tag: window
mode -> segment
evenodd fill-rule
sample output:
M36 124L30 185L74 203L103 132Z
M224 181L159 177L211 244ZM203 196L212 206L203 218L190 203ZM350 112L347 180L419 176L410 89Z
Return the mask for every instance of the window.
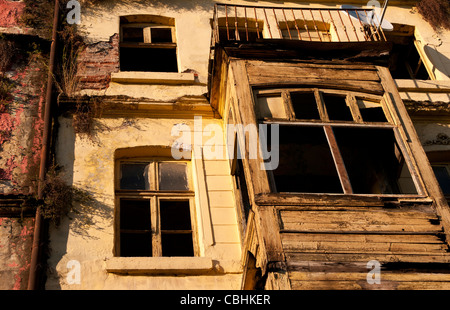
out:
M433 170L441 188L448 201L450 197L450 164L443 163L441 164L434 164L433 162L432 166Z
M263 39L263 30L264 25L263 21L250 18L221 17L223 18L218 18L218 33L220 41L254 41L257 39Z
M330 30L330 24L321 21L305 20L298 19L294 21L280 22L279 25L283 39L305 40L308 41L332 41Z
M394 28L393 31L385 32L387 40L393 43L393 47L390 56L389 68L392 76L395 79L413 79L430 80L432 77L427 69L423 56L419 50L419 47L414 34L415 30L413 26L397 24L393 24Z
M175 256L196 256L196 236L194 232L193 209L194 194L189 176L190 167L189 162L175 161L164 158L153 158L148 160L144 159L130 159L117 161L116 166L117 171L116 192L117 205L116 238L116 248L118 256L127 257Z
M370 194L384 195L419 194L411 171L412 167L406 155L406 150L399 137L397 129L389 120L389 114L385 110L382 97L367 94L323 89L284 89L280 90L256 90L256 114L260 122L279 125L279 166L270 173L273 192L313 193Z
M133 15L131 16L124 16L120 17L120 28L121 32L120 39L120 70L124 71L172 72L178 72L177 57L177 50L174 19L166 17L149 15Z

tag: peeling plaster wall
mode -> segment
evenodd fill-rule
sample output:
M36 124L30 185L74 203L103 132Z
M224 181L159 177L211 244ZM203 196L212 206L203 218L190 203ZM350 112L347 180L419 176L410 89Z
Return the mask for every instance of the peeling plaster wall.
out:
M75 201L74 206L75 210L66 217L58 228L53 227L50 232L50 246L52 255L48 261L50 269L46 285L47 289L240 289L241 273L240 261L241 257L240 240L231 178L228 160L205 160L205 171L208 187L208 192L213 231L215 243L211 246L205 245L202 233L203 222L199 218L201 210L197 202L195 208L196 212L201 256L212 258L216 265L216 269L223 271L214 275L176 276L172 275L162 276L135 276L114 274L106 272L105 263L113 257L114 231L114 155L115 149L139 146L170 146L180 137L171 135L172 127L184 123L194 130L193 120L167 119L122 118L112 119L99 119L95 121L95 133L91 139L85 136L75 135L70 118L59 118L60 126L58 135L57 160L64 170L66 181L86 193L89 199L84 201ZM222 129L222 120L210 120L202 119L202 123L204 131L202 144L206 144L216 135L214 129ZM69 284L66 278L70 269L66 266L71 259L80 262L81 275L80 284ZM218 134L217 139L223 139ZM196 188L196 195L200 194Z
M34 225L34 219L28 218L21 220L18 218L4 218L0 217L0 290L21 290L26 289L27 285L30 264L30 260L32 244L32 240Z
M8 103L6 108L0 112L0 193L20 193L29 194L31 182L36 177L32 175L37 172L39 161L43 123L42 112L44 101L44 82L45 71L42 64L42 61L33 56L29 59L24 59L14 64L10 70L4 75L14 84L11 93L11 98ZM26 51L22 51L22 55L26 55Z

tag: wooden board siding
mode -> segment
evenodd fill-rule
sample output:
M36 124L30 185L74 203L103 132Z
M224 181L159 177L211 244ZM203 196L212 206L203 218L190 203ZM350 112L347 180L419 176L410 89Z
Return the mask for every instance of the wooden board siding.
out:
M450 289L450 255L447 245L443 239L442 226L437 216L432 211L431 207L405 210L391 210L380 207L365 207L354 209L324 211L310 210L306 207L302 210L283 209L281 206L278 210L281 237L290 283L293 289ZM381 265L381 284L369 284L366 277L370 269L366 264L372 260L377 260ZM383 266L391 262L407 264L409 269L405 272L391 266L387 268ZM421 270L433 265L433 263L443 266L440 270Z
M450 289L450 253L445 237L448 232L448 213L434 189L436 181L431 182L431 168L422 155L423 151L393 83L386 70L374 65L337 61L313 60L309 61L253 60L238 59L233 56L227 58L221 53L223 63L216 63L216 75L226 74L228 78L214 81L212 103L219 111L223 111L222 105L231 107L238 123L244 125L257 124L255 109L255 91L269 93L275 89L290 89L313 88L347 92L356 92L381 96L391 123L399 133L397 138L402 144L420 189L417 195L339 194L277 193L271 191L268 173L260 172L258 160L244 161L249 174L253 221L249 228L244 242L243 265L254 258L254 267L244 275L243 287L249 288L257 282L254 278L255 269L259 269L268 289ZM371 285L367 280L367 263L372 260L380 262L382 284Z
M349 65L351 64L338 65L331 63L314 64L308 63L287 63L256 61L248 61L246 65L249 78L249 83L253 86L259 87L279 85L305 85L319 87L324 87L343 90L349 90L358 91L376 94L382 94L383 90L377 70L375 66L365 65Z

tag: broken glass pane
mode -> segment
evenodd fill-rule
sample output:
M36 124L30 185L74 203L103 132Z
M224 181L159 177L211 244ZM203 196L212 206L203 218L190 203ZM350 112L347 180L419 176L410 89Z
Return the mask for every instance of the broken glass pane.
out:
M259 118L278 118L282 119L287 117L286 111L280 95L276 96L263 96L259 97L257 102L258 106Z
M279 163L278 168L273 171L274 181L278 192L326 193L343 193L339 178L325 134L322 127L294 126L285 126L280 126Z
M414 185L411 174L406 164L404 157L397 144L394 133L392 129L372 128L356 128L334 127L333 130L348 173L351 185L355 194L418 194Z
M346 102L346 97L338 95L322 93L328 116L330 120L345 121L352 121L353 119L351 111L349 107Z
M296 118L297 119L312 119L319 120L320 116L317 105L314 93L310 92L299 92L297 93L291 93L292 104Z
M357 99L357 104L359 108L360 112L360 113L364 122L387 122L384 112L380 103L380 102L373 101L362 99Z

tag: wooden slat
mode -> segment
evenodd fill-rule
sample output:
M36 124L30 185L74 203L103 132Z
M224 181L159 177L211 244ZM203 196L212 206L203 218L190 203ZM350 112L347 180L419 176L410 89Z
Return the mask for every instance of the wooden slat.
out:
M413 243L418 244L422 243L431 244L439 244L444 242L436 235L423 235L419 234L415 235L408 234L402 235L380 234L331 234L309 233L282 233L281 236L283 242L321 242L325 241L330 242L353 242L376 243L383 243L387 242L394 243Z
M432 244L400 243L391 243L387 242L383 243L343 242L290 242L283 239L283 248L285 252L313 252L317 253L321 252L326 253L370 253L374 252L379 253L398 253L402 252L409 253L419 252L424 253L445 253L447 249L446 244Z
M313 64L314 60L308 60L308 62L298 62L294 63L290 62L265 61L264 61L260 60L247 60L247 66L259 67L262 66L271 66L279 68L289 67L308 68L318 68L335 69L358 70L364 70L377 71L377 69L374 65L362 64L350 64L348 63L336 64L336 62L329 63L331 62L323 61L314 63Z
M304 223L286 222L282 224L285 231L301 231L324 232L344 232L348 231L353 232L363 232L367 231L386 232L441 232L443 228L439 225L419 225L397 224L388 224L390 225L382 224L360 223L345 222L339 223Z
M367 268L367 272L354 273L352 272L289 272L289 277L291 281L338 281L342 280L347 281L366 281L368 272L371 270ZM404 282L449 282L450 285L450 273L419 273L415 272L407 273L396 273L380 271L380 278L381 282L387 281Z
M330 68L317 66L313 68L293 66L284 66L281 71L280 68L275 66L266 66L264 65L256 66L249 64L247 67L250 83L253 84L253 79L260 77L270 77L273 79L283 79L295 77L316 78L329 77L329 79L342 80L375 81L381 81L376 71L368 70L351 70L339 68L333 69Z
M373 211L285 211L283 210L279 212L283 223L295 222L316 223L339 223L349 221L356 223L357 222L365 223L394 224L425 225L430 224L430 221L437 221L438 217L433 214L418 212L407 212Z
M369 289L378 290L382 289L389 290L395 289L398 290L446 290L450 289L450 282L425 282L425 278L423 282L398 282L386 281L379 284L375 284L371 285L362 280L358 282L352 281L291 281L291 286L293 290L359 290L364 289L371 290Z
M388 254L366 253L301 253L286 253L286 258L289 265L290 260L294 262L299 261L319 261L342 262L368 262L371 260L377 260L381 263L388 262L399 262L422 263L450 263L450 257L449 253L436 253L432 254L428 253L416 253L412 254L404 253L399 254L395 253Z
M352 187L350 183L349 177L342 157L336 140L331 126L328 125L323 127L325 132L326 137L330 148L335 165L339 176L340 182L345 194L352 194L353 192Z

